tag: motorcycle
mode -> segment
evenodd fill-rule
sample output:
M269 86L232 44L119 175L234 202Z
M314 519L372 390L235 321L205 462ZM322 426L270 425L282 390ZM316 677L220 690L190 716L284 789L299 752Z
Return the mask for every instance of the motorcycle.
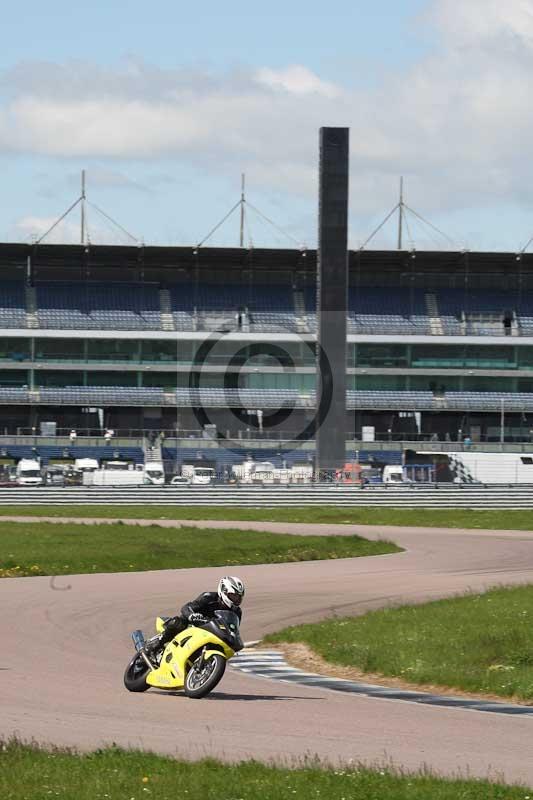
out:
M124 685L130 692L143 692L152 687L167 690L183 689L186 696L193 698L202 698L212 691L224 675L227 661L245 646L239 632L240 622L238 616L231 610L219 610L214 612L214 617L201 625L189 626L170 641L156 659L152 660L144 650L145 639L142 631L136 630L131 634L137 652L127 666L124 676ZM164 630L165 618L158 617L156 621L156 630L159 634Z

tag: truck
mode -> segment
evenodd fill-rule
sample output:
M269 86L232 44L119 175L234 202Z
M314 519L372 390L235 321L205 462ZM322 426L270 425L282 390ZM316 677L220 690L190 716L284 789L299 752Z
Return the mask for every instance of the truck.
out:
M140 464L136 465L123 461L108 461L103 464L102 468L92 471L86 471L83 475L83 485L90 486L140 486L145 484L158 485L164 485L164 473L162 464L154 462L148 465ZM146 467L150 467L148 474Z
M384 483L399 483L403 481L403 470L401 466L387 466L382 469L380 467L368 464L361 464L357 462L346 462L341 470L337 470L336 477L337 482L348 485L360 485L362 489L370 485L378 485ZM398 473L400 477L398 480Z
M148 462L143 466L139 464L137 468L141 467L144 477L144 482L145 484L161 486L165 484L165 476L163 464L159 462Z
M216 476L215 470L210 467L204 467L193 465L189 465L183 464L181 472L182 476L188 478L192 485L208 485L212 483Z
M382 479L383 483L389 485L394 484L396 485L410 483L410 481L405 479L403 467L399 465L386 465L383 470Z
M235 477L242 483L250 484L257 483L273 483L275 467L271 462L256 462L252 460L247 460L242 463L233 466L232 471Z
M363 466L358 463L352 462L346 462L343 468L337 471L336 478L339 483L346 484L360 484L363 470Z
M233 474L241 483L266 485L271 484L310 483L312 478L313 469L311 464L294 465L292 468L276 468L272 462L255 462L252 460L248 460L240 464L234 465L232 469Z
M16 469L16 480L19 485L28 486L35 486L42 485L43 480L40 463L35 459L31 459L21 458L17 464Z
M313 466L310 462L305 464L295 464L291 467L289 477L289 482L293 483L308 484L312 483L314 470Z
M85 472L94 472L99 468L99 464L97 460L93 458L76 458L74 462L74 469L78 472L84 473Z

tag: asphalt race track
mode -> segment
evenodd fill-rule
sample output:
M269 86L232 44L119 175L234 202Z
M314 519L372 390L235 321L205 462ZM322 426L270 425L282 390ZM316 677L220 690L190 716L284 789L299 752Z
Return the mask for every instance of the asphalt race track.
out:
M343 693L256 677L229 669L217 690L208 699L192 701L179 694L166 694L153 690L136 696L123 689L122 674L132 651L130 631L139 626L150 634L157 613L170 613L185 600L215 585L222 572L238 573L247 583L243 635L249 641L291 623L317 620L332 614L353 614L396 602L418 602L472 589L479 590L501 584L533 582L533 532L451 530L242 522L230 526L302 533L360 533L370 538L389 537L407 549L405 553L375 557L276 565L61 577L0 580L0 735L18 734L22 738L88 749L112 743L194 758L210 755L229 760L252 759L288 761L315 754L333 763L355 761L417 769L425 765L440 773L496 777L533 786L533 718L441 707ZM187 521L187 525L221 526L229 523Z

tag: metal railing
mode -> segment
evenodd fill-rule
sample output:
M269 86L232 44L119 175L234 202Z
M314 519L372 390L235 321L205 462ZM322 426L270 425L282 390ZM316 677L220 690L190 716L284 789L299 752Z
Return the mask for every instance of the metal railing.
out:
M140 428L115 429L111 442L111 446L133 446L142 447L145 440L151 440L155 432L155 441L163 447L171 448L221 449L225 447L297 449L305 451L315 449L315 439L301 441L297 439L297 432L265 431L261 433L255 430L243 431L224 431L224 438L206 436L203 431L193 430L171 430L156 431ZM360 438L346 437L346 460L356 460L358 451L396 451L414 450L428 452L505 452L528 453L533 452L533 435L528 432L520 439L497 441L481 436L479 441L457 440L434 440L429 434L399 434L377 433L375 441L364 441ZM38 429L20 427L13 431L4 430L0 437L0 446L17 445L52 445L64 447L89 446L100 446L106 443L103 431L91 428L76 428L75 442L70 439L71 428L58 428L55 436L41 435Z
M531 485L515 487L493 485L469 487L467 491L451 484L442 484L413 488L374 487L363 491L353 486L316 484L299 486L203 486L157 487L153 486L117 487L0 487L0 498L4 503L26 507L33 505L66 505L73 504L117 506L130 505L208 506L219 505L247 507L283 507L313 505L384 507L467 508L512 508L533 509L533 493Z

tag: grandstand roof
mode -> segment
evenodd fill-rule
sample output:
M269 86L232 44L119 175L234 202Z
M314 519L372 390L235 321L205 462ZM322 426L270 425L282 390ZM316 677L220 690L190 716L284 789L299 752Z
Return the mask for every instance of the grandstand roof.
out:
M317 250L281 249L244 249L240 248L135 246L75 245L4 243L0 245L0 277L20 277L25 274L30 258L33 280L70 280L147 281L178 280L197 271L199 276L208 275L211 281L216 273L240 281L251 271L256 277L278 274L279 276L296 272L315 280ZM365 250L349 252L350 271L371 274L387 275L391 284L395 276L406 273L453 276L475 275L496 277L507 275L533 275L533 254L528 253L424 251L392 251Z

